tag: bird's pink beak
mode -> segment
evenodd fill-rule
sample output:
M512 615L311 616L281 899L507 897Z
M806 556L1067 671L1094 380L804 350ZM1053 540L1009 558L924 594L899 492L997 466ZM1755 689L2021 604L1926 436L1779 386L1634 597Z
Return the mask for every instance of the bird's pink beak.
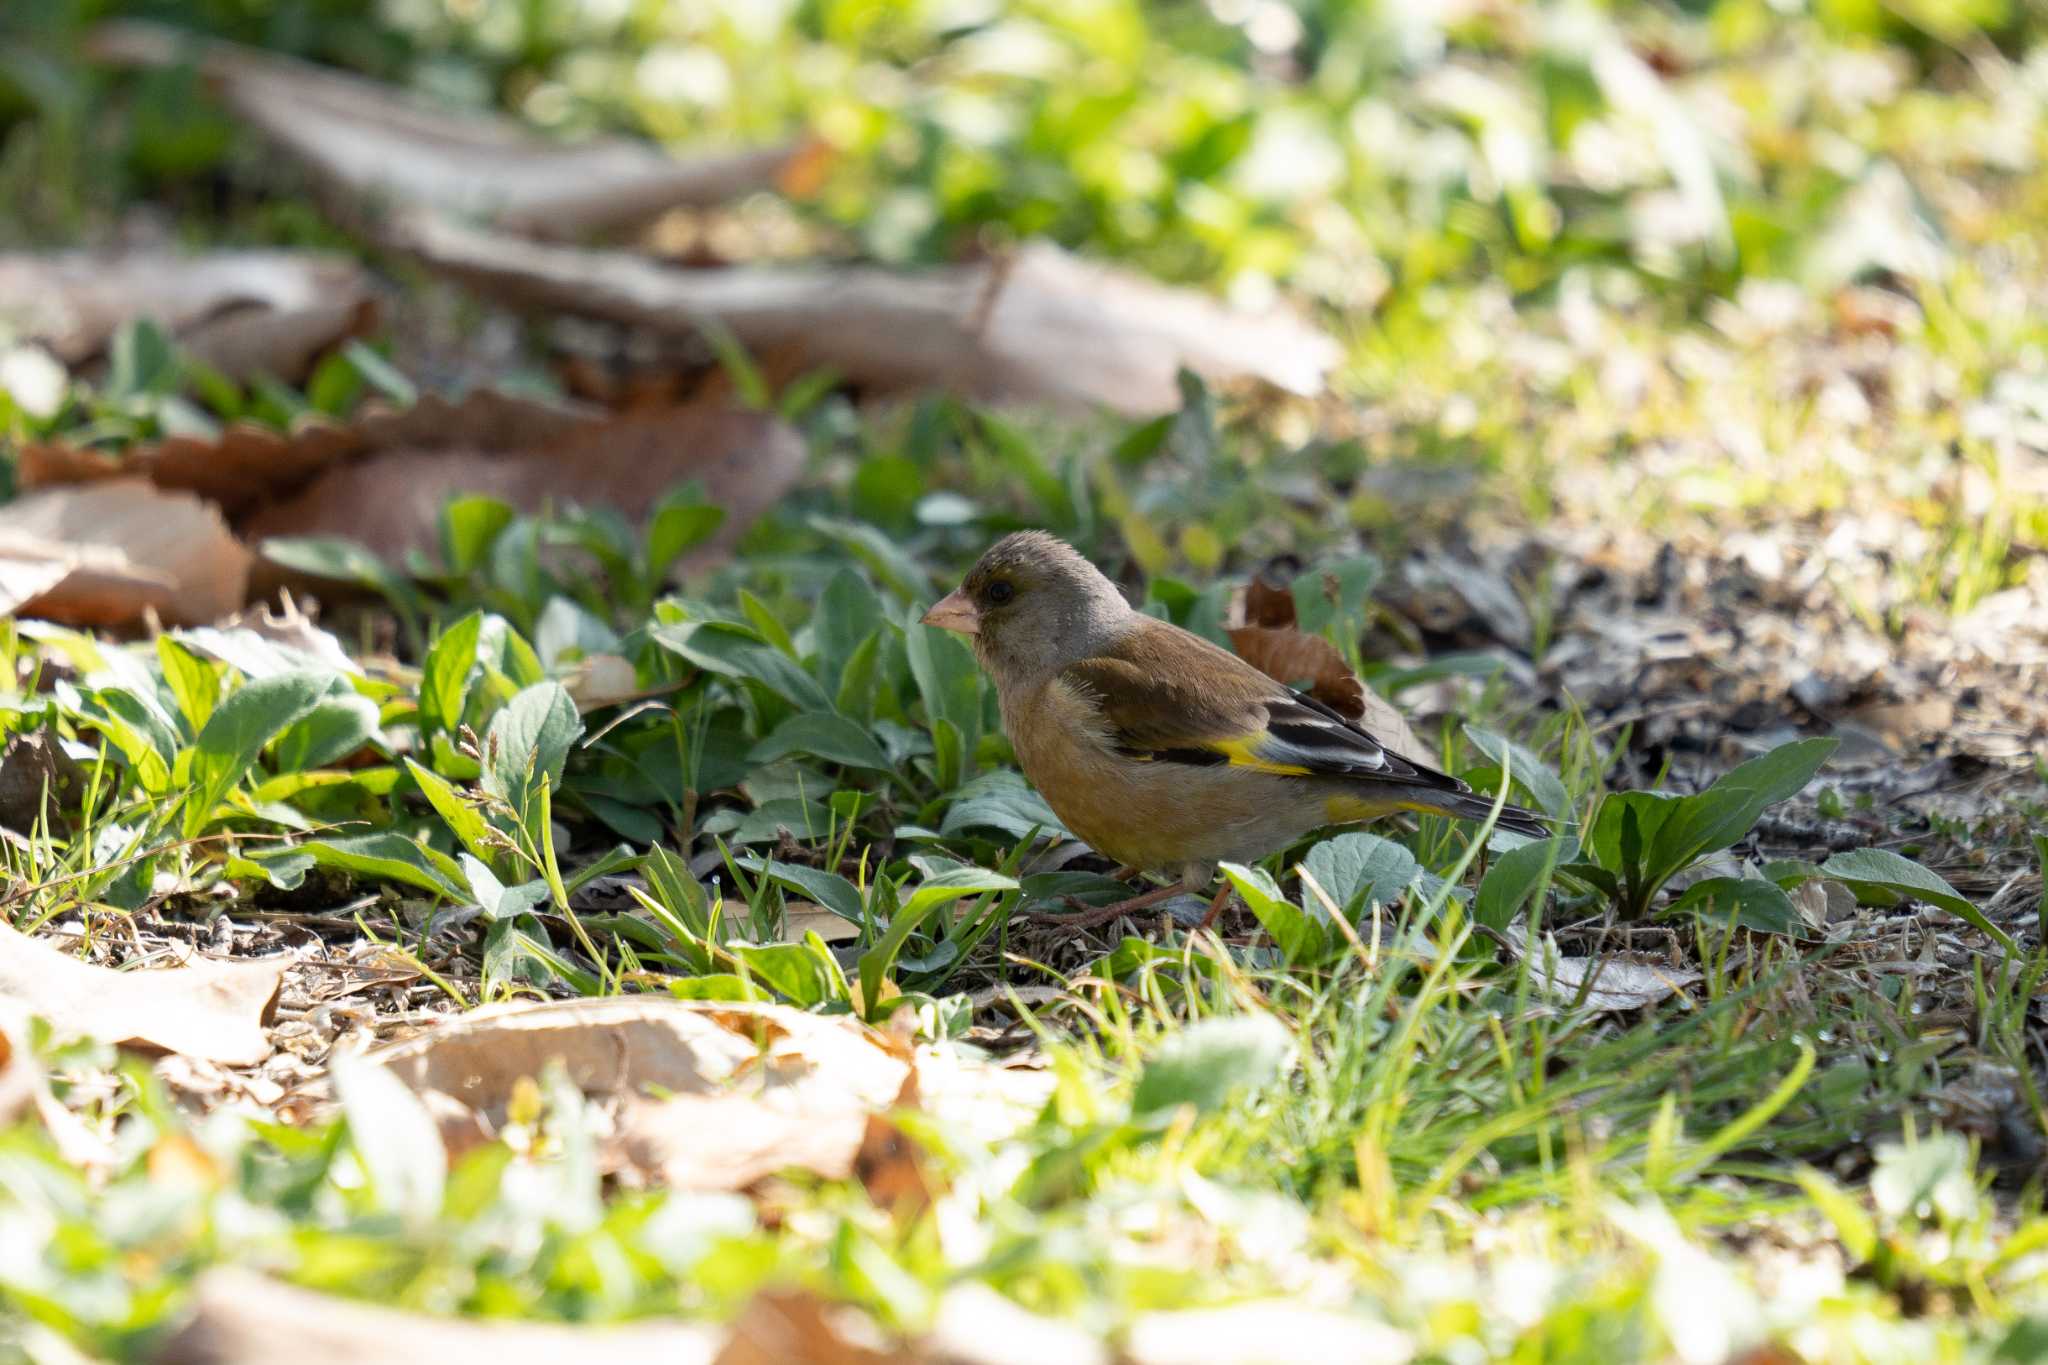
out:
M929 609L921 619L923 624L971 636L979 634L980 620L979 610L963 590L956 589Z

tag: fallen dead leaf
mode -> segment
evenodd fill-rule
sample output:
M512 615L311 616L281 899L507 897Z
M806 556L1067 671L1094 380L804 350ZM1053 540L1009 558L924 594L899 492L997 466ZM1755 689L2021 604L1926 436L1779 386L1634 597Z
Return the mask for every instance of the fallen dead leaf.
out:
M1533 983L1557 1002L1568 1005L1579 1000L1582 988L1585 992L1583 1007L1594 1011L1626 1011L1654 1004L1701 980L1700 972L1617 956L1595 958L1557 955L1546 936L1544 951L1529 951L1521 926L1512 926L1507 935L1512 951L1530 956Z
M1386 1324L1283 1300L1270 1300L1209 1309L1152 1312L1135 1319L1129 1330L1122 1359L1128 1365L1403 1365L1414 1356L1414 1347L1407 1335Z
M754 191L772 189L807 143L680 161L648 143L607 137L566 144L537 136L517 120L489 114L460 113L428 103L399 88L231 43L201 40L177 30L141 22L117 22L96 29L90 48L102 61L162 67L190 61L234 112L305 164L323 182L331 208L346 220L374 230L380 205L427 206L484 218L525 233L569 236L645 220L673 206L720 204Z
M915 273L883 269L761 266L708 269L677 269L634 254L539 243L461 223L442 213L416 212L394 225L393 242L428 266L516 304L695 336L706 319L719 323L751 351L801 356L806 369L828 369L863 387L879 391L945 389L980 398L1109 408L1131 414L1161 413L1179 407L1178 371L1186 367L1212 381L1254 378L1295 394L1317 394L1341 351L1328 335L1284 313L1238 313L1196 293L1077 259L1046 243L1032 243L998 260Z
M0 923L0 994L46 1020L57 1033L156 1049L229 1064L246 1065L262 1061L273 1049L264 1028L274 1007L287 960L281 957L250 961L199 960L182 967L118 971L86 963Z
M137 623L150 611L172 624L210 621L242 606L248 584L250 555L228 530L217 510L188 495L161 490L138 478L122 478L82 487L50 489L25 495L0 508L0 614L40 617L76 625L113 626Z
M161 1365L269 1365L284 1359L299 1365L359 1365L365 1361L431 1361L438 1365L554 1365L561 1361L600 1360L612 1365L706 1365L718 1358L724 1333L715 1327L679 1322L644 1322L613 1327L441 1318L395 1310L290 1286L241 1269L223 1268L206 1271L194 1288L190 1316L154 1357Z
M768 1290L756 1295L732 1325L730 1339L716 1357L716 1365L915 1365L918 1357L890 1342L873 1320L856 1308L828 1304L810 1292L793 1290Z
M358 461L331 465L296 495L254 512L239 527L253 543L270 537L338 535L353 539L392 563L404 563L409 552L437 553L441 510L452 496L474 494L493 496L530 515L569 503L611 506L629 519L643 519L666 493L688 480L700 482L707 501L726 510L719 532L685 556L683 570L714 562L793 485L805 464L805 442L791 427L766 414L693 405L582 424L542 444L490 447L387 448Z
M321 353L374 324L375 304L362 266L342 256L294 251L226 251L192 255L154 250L121 253L69 252L0 254L0 329L41 344L72 367L102 355L114 334L131 321L149 319L164 329L186 353L239 380L262 371L296 383Z
M646 694L639 688L636 668L632 661L620 655L609 653L595 653L579 661L563 683L579 710L583 712L640 698Z
M828 944L855 940L860 937L861 929L842 916L821 906L806 902L789 902L784 906L783 941L802 942L807 933L815 933Z

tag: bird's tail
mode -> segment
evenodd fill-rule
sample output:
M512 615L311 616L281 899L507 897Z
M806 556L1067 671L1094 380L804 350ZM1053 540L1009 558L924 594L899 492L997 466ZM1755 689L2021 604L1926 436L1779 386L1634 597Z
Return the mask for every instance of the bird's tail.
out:
M1493 812L1494 800L1492 796L1475 793L1450 793L1430 792L1428 802L1418 802L1418 807L1466 820L1483 821ZM1552 832L1537 813L1511 804L1504 804L1500 811L1496 827L1534 838L1548 838Z

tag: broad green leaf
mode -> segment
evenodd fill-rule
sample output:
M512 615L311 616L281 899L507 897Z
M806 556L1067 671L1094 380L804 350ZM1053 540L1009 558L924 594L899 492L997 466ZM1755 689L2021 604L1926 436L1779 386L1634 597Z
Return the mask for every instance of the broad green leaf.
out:
M1736 767L1698 795L1685 797L1654 832L1644 831L1648 888L1653 889L1703 855L1732 845L1748 833L1766 808L1801 792L1840 743L1829 737L1790 742Z
M827 949L823 961L808 943L783 943L766 945L736 944L730 950L747 964L748 971L757 979L800 1008L813 1008L835 999L835 975L826 967L831 958Z
M620 645L619 636L606 622L569 597L551 597L541 612L534 629L534 647L545 667L557 669L574 660L600 653L615 653Z
M1324 634L1336 626L1341 648L1347 634L1354 642L1363 624L1372 589L1381 576L1382 566L1377 558L1367 553L1330 564L1313 566L1296 578L1292 586L1299 630L1307 634Z
M1413 881L1420 868L1413 854L1405 846L1366 832L1347 832L1322 841L1309 850L1302 864L1346 916L1355 921L1362 909L1369 904L1391 904Z
M755 764L767 764L792 754L807 754L847 766L883 771L892 769L889 760L866 727L832 711L802 713L785 721L752 749L748 760Z
M93 695L95 710L78 712L81 725L99 731L123 756L146 794L161 797L171 786L174 759L178 752L176 737L167 733L150 712L122 689L102 689Z
M1539 891L1547 869L1553 872L1578 855L1578 840L1569 835L1524 844L1501 855L1488 870L1480 885L1473 906L1475 921L1496 930L1505 928Z
M485 739L482 784L486 793L505 801L522 818L544 778L550 786L559 787L569 751L584 729L573 700L559 683L543 682L523 689L493 718Z
M545 879L538 878L508 887L482 862L468 853L458 854L458 861L469 889L486 920L497 921L533 912L550 900L550 889Z
M282 771L306 771L328 767L380 738L379 709L372 700L355 692L344 677L335 676L325 696L277 738L273 752L276 767Z
M452 498L443 508L439 519L442 559L448 572L456 577L466 576L485 562L496 539L514 520L516 513L510 505L498 499L477 493Z
M1237 1092L1262 1088L1278 1078L1293 1048L1293 1038L1282 1024L1267 1014L1248 1014L1231 1017L1206 1018L1171 1033L1145 1064L1131 1102L1133 1115L1159 1114L1189 1104L1200 1114L1214 1111Z
M931 573L904 551L896 541L873 526L814 515L807 521L812 529L837 542L865 564L885 586L902 598L913 602L923 598L931 585Z
M1687 888L1667 913L1676 914L1698 910L1721 916L1732 915L1734 922L1744 928L1757 932L1796 936L1809 934L1808 927L1784 889L1775 882L1759 878L1735 877L1715 877L1704 879Z
M594 974L579 967L553 947L538 919L531 915L521 915L493 922L487 930L482 961L485 989L488 994L508 983L522 980L545 988L560 979L578 993L586 996L597 994L602 984Z
M1822 863L1822 873L1844 882L1860 892L1867 885L1918 899L1953 913L1990 935L2008 952L2017 951L2009 935L1940 876L1896 852L1873 848L1835 854Z
M409 757L404 761L416 785L463 847L476 857L487 863L495 861L505 853L502 837L478 808L464 799L454 786Z
M413 1228L426 1226L441 1213L447 1175L447 1154L437 1124L414 1092L382 1065L359 1057L339 1056L332 1067L335 1089L348 1125L349 1141L362 1165L376 1208L399 1215Z
M824 687L843 689L847 667L857 650L880 629L885 619L881 602L863 577L851 569L840 569L827 584L820 597L812 624L818 676Z
M1306 906L1288 900L1264 870L1225 862L1219 868L1290 962L1317 962L1328 950L1332 932L1329 913L1312 894L1305 894Z
M1503 765L1504 754L1510 757L1506 765L1512 781L1521 785L1545 815L1561 819L1568 813L1569 797L1557 774L1533 751L1492 730L1466 724L1464 730L1475 746L1497 765Z
M1043 799L1017 772L1006 769L990 772L957 788L941 822L941 833L949 837L970 829L997 829L1019 840L1037 831L1040 835L1066 836L1067 830Z
M198 656L170 635L159 635L155 644L166 682L192 732L196 734L204 727L219 699L221 678L219 665Z
M724 523L727 514L723 508L706 505L686 489L669 495L660 502L649 522L646 534L646 570L651 581L659 585L678 558L710 539Z
M465 897L459 867L449 858L391 831L347 838L310 840L282 850L258 852L253 860L267 864L281 858L310 857L317 864L360 877L406 884L458 901Z
M707 671L726 677L756 682L803 711L830 711L832 703L818 683L789 657L765 642L752 629L729 622L691 621L656 628L649 635L656 643Z
M878 629L869 634L854 650L839 673L834 705L839 712L865 724L872 720L875 709L883 633Z
M441 633L427 653L423 669L419 699L420 724L423 731L454 732L462 722L469 680L478 665L478 647L483 621L482 612L472 610Z
M1625 875L1629 870L1622 856L1623 814L1633 811L1640 844L1646 844L1672 815L1683 798L1654 792L1610 792L1602 801L1586 839L1586 852L1596 864L1612 873Z
M303 671L248 682L218 705L195 741L188 775L193 788L185 808L184 833L193 838L203 830L215 806L249 769L266 743L310 712L327 691L330 676Z
M750 871L756 871L783 886L796 890L855 925L865 924L865 917L861 895L852 882L834 872L775 860L746 859L741 864Z

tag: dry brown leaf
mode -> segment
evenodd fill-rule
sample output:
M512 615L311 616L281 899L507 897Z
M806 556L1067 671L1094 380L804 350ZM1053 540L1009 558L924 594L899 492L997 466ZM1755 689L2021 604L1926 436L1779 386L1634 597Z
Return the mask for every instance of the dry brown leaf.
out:
M491 495L528 514L564 504L609 505L630 519L642 518L676 484L700 481L708 502L726 509L726 519L717 535L685 557L684 569L716 561L794 482L804 466L805 444L792 428L767 414L691 406L579 425L545 443L503 448L388 448L356 462L332 465L295 495L252 513L240 527L252 542L275 536L340 535L356 540L393 563L403 563L408 552L436 553L441 508L453 495Z
M557 1060L585 1093L623 1102L612 1156L644 1177L689 1189L739 1189L782 1169L803 1168L829 1177L849 1174L866 1134L867 1116L894 1106L912 1072L874 1033L847 1019L827 1019L779 1006L678 1001L652 995L483 1010L369 1054L419 1093L441 1120L444 1136L456 1151L497 1131L515 1085Z
M395 225L394 242L429 266L517 304L695 336L704 319L715 320L752 351L799 356L807 369L825 368L873 391L946 389L981 398L1107 407L1133 415L1171 411L1180 405L1177 374L1184 366L1215 382L1251 377L1301 395L1318 393L1340 350L1328 335L1284 313L1239 313L1196 293L1077 259L1046 243L1032 243L999 260L914 273L883 269L761 266L695 270L675 268L632 254L538 243L460 223L442 213L414 213Z
M35 1102L42 1083L37 1066L26 1045L26 1013L11 1002L0 1002L0 1127L8 1126Z
M84 962L0 923L0 994L47 1020L58 1033L150 1048L236 1065L257 1064L272 1053L266 1028L288 960L281 958L234 962L201 960L182 967L117 971Z
M433 1362L437 1365L544 1365L591 1360L613 1365L709 1365L718 1356L724 1333L714 1327L678 1322L644 1322L613 1327L444 1318L399 1311L290 1286L241 1269L221 1268L206 1272L195 1286L190 1317L154 1358L162 1365L271 1365L285 1359L296 1365L360 1365L367 1361Z
M545 235L571 235L642 221L670 207L719 204L753 191L771 189L805 144L679 161L649 143L611 138L564 144L538 136L518 121L497 115L457 112L431 104L399 88L230 43L199 40L180 31L140 22L104 24L93 36L92 51L104 61L162 67L190 60L235 112L308 166L325 185L332 209L349 221L374 229L377 205L427 206L490 219L510 229Z
M1386 748L1413 761L1430 765L1436 762L1395 707L1363 684L1351 671L1339 651L1321 636L1307 635L1290 625L1284 628L1245 626L1227 631L1235 652L1267 675L1302 690L1364 728Z
M602 652L590 655L579 661L563 683L571 698L582 712L641 698L646 694L639 688L637 671L632 661L620 655Z
M153 250L121 253L72 252L0 254L0 329L43 345L74 366L102 354L113 335L127 323L145 318L157 323L190 354L238 380L263 371L294 382L306 373L315 357L348 336L366 330L374 321L374 303L363 267L341 256L293 251L226 251L195 255Z
M248 583L250 555L228 530L217 510L188 495L160 490L139 478L122 478L85 486L33 492L0 507L0 613L47 618L76 625L111 626L137 623L151 610L172 625L210 621L242 606Z
M919 1357L889 1341L874 1321L856 1308L828 1304L806 1290L768 1290L757 1295L731 1326L731 1337L716 1358L716 1365L915 1365Z
M788 902L785 906L782 942L801 942L807 933L815 932L828 944L859 939L861 928L835 912L809 902Z
M1386 1324L1283 1300L1249 1302L1219 1308L1152 1312L1139 1317L1130 1326L1123 1357L1127 1365L1403 1365L1414 1356L1414 1347L1407 1335Z

